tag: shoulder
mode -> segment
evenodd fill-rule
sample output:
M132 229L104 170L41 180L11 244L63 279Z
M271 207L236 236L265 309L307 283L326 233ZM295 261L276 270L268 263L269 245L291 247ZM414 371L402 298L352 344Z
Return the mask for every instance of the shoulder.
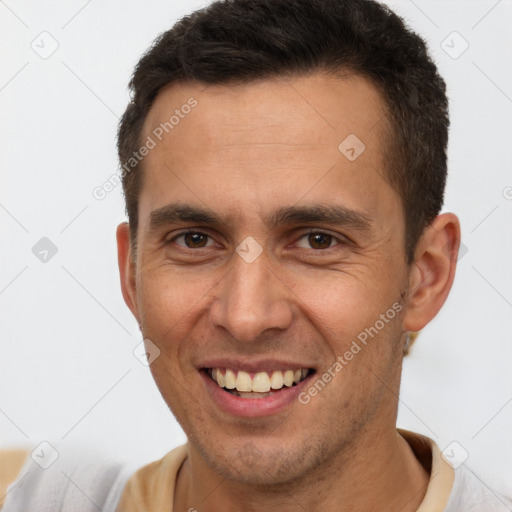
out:
M423 501L417 512L428 512L434 510L448 512L510 512L512 508L512 500L501 495L489 486L465 464L454 466L451 460L444 455L434 441L422 435L399 429L400 435L406 439L417 458L430 474L430 481Z
M28 456L28 451L24 453L22 467L19 458L16 472L14 468L15 464L11 464L11 483L7 482L2 512L32 512L52 512L56 510L80 510L86 512L90 510L96 512L99 508L105 512L114 512L127 480L134 470L107 457L99 451L89 447L80 449L68 444L51 444L44 441ZM16 474L12 477L13 470Z
M476 512L510 512L512 509L512 499L501 495L492 489L470 469L464 465L455 470L455 478L453 486L445 512L458 512L462 510Z
M165 455L162 459L148 464L135 472L128 481L122 495L117 512L150 512L156 510L167 510L167 505L173 502L176 479L179 471L188 454L188 445L184 444L175 448Z
M0 450L0 510L4 503L7 495L9 486L15 481L30 451L23 449L11 449L9 450Z

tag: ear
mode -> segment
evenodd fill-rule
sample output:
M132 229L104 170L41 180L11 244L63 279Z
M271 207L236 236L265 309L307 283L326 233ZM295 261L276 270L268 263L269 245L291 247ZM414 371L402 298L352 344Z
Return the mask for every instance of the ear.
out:
M417 332L427 325L436 315L443 305L450 291L454 279L460 241L460 224L458 219L453 213L447 213L437 216L432 223L426 228L416 248L414 261L411 266L406 311L403 318L403 330Z
M136 318L140 326L140 318L138 312L138 308L136 294L136 266L132 255L129 224L125 222L118 225L116 233L118 253L118 263L120 274L121 287L124 300L128 307Z

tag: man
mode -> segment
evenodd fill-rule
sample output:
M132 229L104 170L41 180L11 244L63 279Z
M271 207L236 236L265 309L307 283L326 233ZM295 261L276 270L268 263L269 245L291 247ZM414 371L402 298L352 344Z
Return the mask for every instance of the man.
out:
M190 441L132 475L124 485L104 484L102 492L117 488L105 502L119 511L227 510L494 511L510 510L510 502L492 492L463 467L454 472L431 439L395 428L402 361L410 334L421 330L440 311L453 283L460 237L459 221L452 213L439 214L443 202L448 121L445 87L421 40L390 10L370 0L236 0L218 2L185 18L160 37L137 66L131 84L133 96L119 127L119 153L129 222L118 226L117 239L123 297L141 326L152 373L162 395Z

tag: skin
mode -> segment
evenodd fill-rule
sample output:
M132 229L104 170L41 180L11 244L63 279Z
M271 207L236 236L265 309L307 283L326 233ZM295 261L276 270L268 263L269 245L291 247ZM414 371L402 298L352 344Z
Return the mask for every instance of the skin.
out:
M162 351L150 368L160 391L189 438L189 456L179 472L174 502L175 510L296 510L325 511L416 510L423 499L429 476L395 428L405 332L421 330L437 313L448 295L454 277L460 232L458 220L453 214L442 214L426 229L416 249L414 263L408 266L405 256L405 219L399 195L385 179L387 121L378 89L361 76L339 78L318 73L306 77L268 80L236 86L207 86L203 84L174 84L160 92L146 120L144 138L192 95L199 103L144 159L144 181L140 196L136 259L131 250L128 224L120 224L117 233L122 290L126 302L141 325L142 333ZM295 400L281 413L259 418L237 418L219 409L211 399L196 366L210 357L229 357L246 361L264 358L293 361L322 374L348 350L353 340L398 301L403 309L306 406ZM267 219L278 207L319 205L344 206L368 219L366 228L345 223L297 222L271 225ZM209 209L224 220L217 225L177 221L150 227L151 213L174 202ZM352 163L337 148L349 134L355 134L367 147ZM237 246L249 235L259 243L263 253L249 264L236 253ZM190 248L190 238L174 238L190 227L207 235L207 246ZM308 229L334 236L325 238L308 237Z

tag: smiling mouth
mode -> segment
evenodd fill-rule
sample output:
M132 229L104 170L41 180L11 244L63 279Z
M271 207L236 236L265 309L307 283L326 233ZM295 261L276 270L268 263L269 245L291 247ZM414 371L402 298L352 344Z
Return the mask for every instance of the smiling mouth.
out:
M273 395L284 389L293 387L301 382L315 371L312 369L306 369L274 371L269 372L265 371L252 373L225 368L206 368L205 371L216 384L230 394L243 398L265 398Z

